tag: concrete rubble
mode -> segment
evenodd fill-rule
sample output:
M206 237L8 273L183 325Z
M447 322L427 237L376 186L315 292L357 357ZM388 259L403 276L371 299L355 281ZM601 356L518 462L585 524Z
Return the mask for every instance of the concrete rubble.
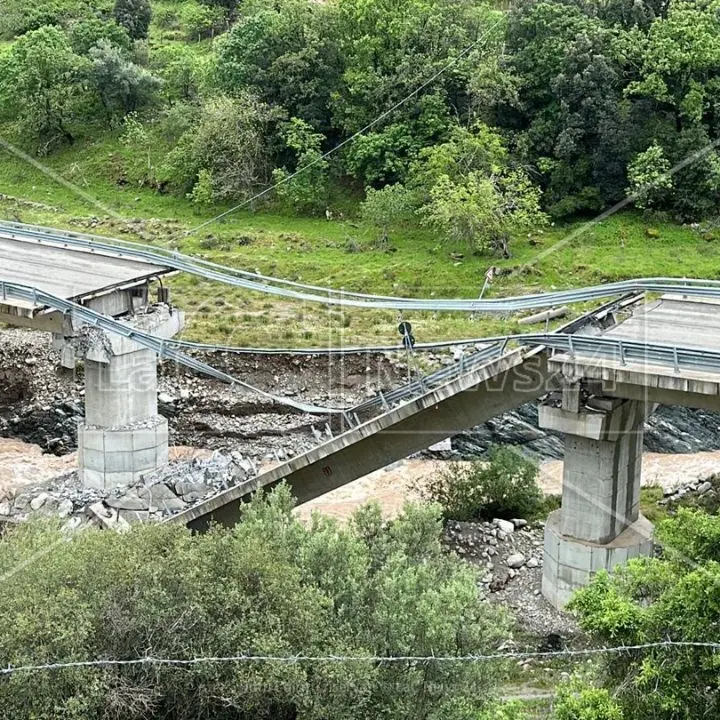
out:
M20 521L35 517L52 517L67 518L74 516L89 520L103 519L105 524L110 520L129 524L161 520L186 509L210 496L253 477L258 469L254 461L237 451L227 452L215 451L210 458L195 458L170 462L166 467L145 474L139 482L127 487L119 487L109 491L83 488L76 471L67 474L36 487L24 488L12 497L5 498L0 504L0 518L7 517Z

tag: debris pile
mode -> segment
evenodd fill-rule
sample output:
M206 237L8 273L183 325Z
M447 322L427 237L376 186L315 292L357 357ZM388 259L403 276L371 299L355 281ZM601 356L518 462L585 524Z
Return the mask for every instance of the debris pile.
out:
M26 488L0 502L0 518L8 517L19 521L38 516L66 518L72 516L88 517L104 524L157 521L178 513L219 492L255 476L258 472L255 463L238 452L224 453L216 450L211 457L172 461L164 468L145 474L139 482L129 487L120 487L107 491L83 488L76 470L36 487Z
M521 626L534 632L544 633L575 634L577 628L572 618L552 607L541 595L543 556L543 523L517 519L509 520L495 519L491 522L470 522L448 521L445 530L445 544L461 557L481 570L479 585L484 588L491 602L508 606L513 610Z

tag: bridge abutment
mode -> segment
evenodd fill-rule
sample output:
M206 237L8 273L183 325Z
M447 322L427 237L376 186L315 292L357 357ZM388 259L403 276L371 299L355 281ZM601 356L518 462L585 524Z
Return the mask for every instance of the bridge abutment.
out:
M106 489L133 483L143 475L166 464L168 459L168 421L157 413L157 358L154 352L139 345L128 338L93 329L82 338L82 353L85 359L85 422L78 428L78 461L80 476L84 486L89 488ZM163 338L173 337L183 327L183 314L161 304L127 322L130 326Z
M602 569L609 570L633 557L650 554L652 550L652 525L639 512L640 486L644 421L646 416L646 404L638 401L592 398L592 407L580 408L579 403L565 402L562 408L540 406L540 427L564 433L565 439L565 455L563 471L562 506L548 517L545 529L542 592L555 607L562 608L568 601L574 591L588 583L593 574ZM565 392L565 399L575 397L574 389Z

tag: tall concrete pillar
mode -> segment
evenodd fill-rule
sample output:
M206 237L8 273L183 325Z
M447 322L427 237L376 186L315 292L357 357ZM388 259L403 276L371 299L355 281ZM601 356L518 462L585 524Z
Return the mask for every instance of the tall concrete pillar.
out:
M93 329L85 338L83 353L85 361L85 422L78 427L78 463L82 484L87 488L107 489L136 482L143 474L163 466L168 460L168 423L157 411L157 359L155 353L124 337ZM182 328L183 314L177 311L170 312L166 306L155 306L152 311L135 317L128 324L162 338L172 337Z
M652 525L639 512L639 505L644 421L646 416L646 405L642 402L594 398L590 408L567 409L573 404L565 402L563 408L540 406L540 427L565 433L565 451L561 508L548 516L545 529L542 592L555 607L563 608L575 590L587 584L594 573L602 569L609 570L633 557L650 554L652 550Z

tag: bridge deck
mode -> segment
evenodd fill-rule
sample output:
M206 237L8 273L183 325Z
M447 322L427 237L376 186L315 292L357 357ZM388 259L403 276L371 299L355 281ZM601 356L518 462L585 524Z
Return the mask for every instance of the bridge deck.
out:
M720 302L709 298L668 295L645 305L636 306L632 316L602 334L608 337L643 342L655 343L720 350Z
M6 234L0 234L0 281L12 282L34 287L62 298L76 300L110 291L115 288L143 282L145 279L170 272L169 268L108 253L89 252L46 242L41 243L14 238ZM0 301L3 305L26 308L34 307L31 303L8 298Z

